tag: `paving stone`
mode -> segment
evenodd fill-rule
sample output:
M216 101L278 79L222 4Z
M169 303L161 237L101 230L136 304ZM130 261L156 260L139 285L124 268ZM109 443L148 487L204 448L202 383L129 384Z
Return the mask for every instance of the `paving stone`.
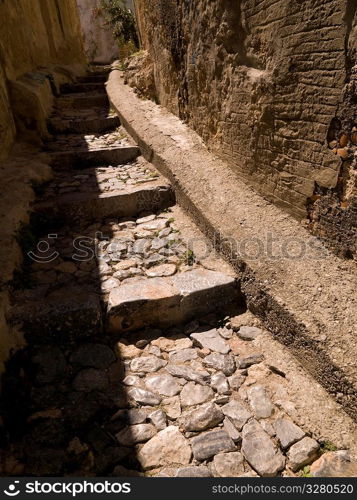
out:
M123 360L138 358L142 353L142 351L132 344L127 344L122 342L118 342L117 345L117 352L119 359L125 359Z
M205 386L200 384L196 384L192 382L190 382L184 386L182 390L180 395L181 405L184 407L196 405L204 403L213 398L214 394L213 390L209 386Z
M235 443L241 441L241 435L237 429L228 417L225 417L223 423L223 428L228 434Z
M274 422L274 426L277 438L278 438L282 448L285 449L289 447L296 442L303 438L306 434L299 427L290 420L286 418L279 418Z
M212 477L212 473L211 472L207 466L202 465L200 466L191 466L187 467L179 468L176 474L175 473L175 477Z
M40 348L36 349L34 354L31 359L31 361L35 368L35 379L38 384L50 384L62 380L65 374L67 365L65 357L61 349L55 346L41 346Z
M248 463L257 471L260 476L267 477L273 477L285 467L285 458L268 435L256 420L251 420L244 426L242 434L242 446L241 450Z
M251 341L257 338L262 332L262 330L256 327L248 326L241 326L238 332L238 336L243 340Z
M214 427L222 421L224 417L223 413L217 405L210 403L203 405L197 409L192 411L184 416L183 426L186 431L202 431Z
M172 376L183 378L189 381L197 382L202 385L205 385L209 379L209 372L199 372L187 366L183 366L171 364L166 365L166 369Z
M115 362L116 358L112 350L108 346L101 344L83 344L76 349L72 354L70 358L70 363L85 367L101 368L102 369L108 368L111 364Z
M203 359L203 365L216 369L214 370L223 371L224 375L229 376L233 374L236 370L236 366L235 361L233 356L229 354L225 355L218 353L211 353Z
M165 396L170 397L174 396L180 392L181 388L176 381L174 377L169 374L156 374L158 375L153 375L146 378L145 383L148 389L161 395Z
M241 452L230 452L228 453L220 453L213 458L212 467L215 473L215 477L238 477L245 472L244 465L244 458Z
M203 461L208 459L221 452L227 452L236 450L236 446L232 440L226 432L222 430L215 430L205 433L201 434L191 439L192 450L194 458L199 461Z
M116 438L119 444L123 446L131 446L135 444L147 441L153 437L157 433L156 428L151 424L147 424L143 423L141 424L133 425L126 427L116 434Z
M232 422L239 432L243 427L252 415L241 403L236 400L232 400L221 408L224 415L228 417Z
M165 361L155 356L143 356L135 359L134 358L130 365L131 370L134 372L143 372L148 373L155 372L167 364Z
M223 373L217 373L211 376L211 386L214 390L220 394L231 394L231 390L230 389L227 378Z
M113 421L118 419L122 420L131 425L141 424L142 423L146 421L147 417L147 412L142 409L134 408L132 409L122 409L117 412L112 416L111 420Z
M349 452L345 450L338 450L340 451L328 452L323 455L311 465L310 472L313 477L357 477L357 462L352 460L352 458Z
M78 373L73 382L73 386L75 390L83 392L89 392L97 390L101 391L106 389L109 383L108 378L106 373L100 370L92 368L87 368Z
M155 406L159 405L161 401L161 397L149 391L139 388L134 388L128 391L128 395L137 402L142 404L151 406Z
M183 349L176 351L174 351L170 352L169 357L169 361L172 363L183 363L197 358L198 357L197 352L195 349L189 348L187 349Z
M257 385L247 390L248 399L251 407L254 413L257 418L267 418L271 416L274 408L269 396L265 388L261 385Z
M241 387L245 380L245 377L242 375L240 374L236 375L236 374L229 377L228 376L228 381L231 388L231 389L236 391Z
M156 428L158 430L163 430L167 425L166 419L166 415L164 411L159 409L153 412L148 415L148 418Z
M145 275L151 278L160 277L171 276L175 274L177 270L177 268L175 264L162 264L157 266L151 267L145 271Z
M137 240L136 240L133 246L133 253L141 255L143 255L147 254L150 249L151 245L151 241L148 239L139 239Z
M311 464L318 456L319 445L317 441L309 437L304 437L304 438L291 446L287 454L288 460L288 464L293 471L297 470L304 466Z
M173 396L175 397L165 398L162 401L162 406L169 419L175 420L181 416L181 405L180 398L177 396Z
M158 467L162 467L174 465L189 465L192 454L191 448L187 440L182 434L176 426L170 426L161 431L146 443L143 446L137 453L137 459L145 471L151 469Z
M213 329L208 331L196 333L192 333L190 336L193 341L195 345L197 345L202 348L207 348L212 351L217 352L223 354L227 354L230 350L229 346L219 334L216 329Z
M255 364L257 364L261 363L265 359L263 354L253 354L240 359L239 359L238 363L240 369L244 369L249 367Z

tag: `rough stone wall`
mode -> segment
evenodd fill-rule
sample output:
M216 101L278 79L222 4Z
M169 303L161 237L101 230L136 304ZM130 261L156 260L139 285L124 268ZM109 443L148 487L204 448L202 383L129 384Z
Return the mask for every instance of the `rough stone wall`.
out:
M52 109L53 98L61 83L70 81L74 74L85 73L86 65L81 36L76 0L0 0L0 199L0 217L1 223L0 246L0 373L10 350L17 348L23 339L6 323L6 314L9 303L7 284L12 278L14 269L22 265L22 255L16 236L20 226L28 222L30 206L34 193L31 185L40 183L50 178L51 170L44 158L37 156L37 150L34 142L40 142L47 134L46 120Z
M348 177L351 170L352 156L350 134L356 118L356 92L351 79L356 61L356 0L219 0L215 1L205 0L134 0L143 48L148 51L152 61L157 101L178 115L198 132L213 151L228 162L235 171L264 196L299 218L316 217L311 226L313 232L329 238L329 230L320 228L318 210L310 207L322 196L334 197L339 179ZM343 115L342 126L349 138L346 145L329 148L331 123L338 113ZM344 214L353 204L354 189L343 188L344 195L338 195L337 210L328 210L326 217L334 225L339 226L340 203L344 203ZM353 208L343 223L356 239L355 212ZM331 244L338 251L347 254L340 237Z
M100 4L100 0L77 0L81 23L84 42L86 55L90 62L99 63L110 63L118 57L118 45L114 38L110 29L105 25L105 21L99 10Z

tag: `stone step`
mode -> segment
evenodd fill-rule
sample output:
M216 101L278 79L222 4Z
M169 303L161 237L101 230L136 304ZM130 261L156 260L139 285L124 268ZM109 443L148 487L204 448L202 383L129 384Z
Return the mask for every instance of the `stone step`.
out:
M33 206L36 213L42 213L55 218L60 218L68 223L74 220L88 221L88 222L102 219L106 217L119 217L117 218L137 216L143 209L152 212L170 207L175 203L175 198L174 193L170 185L162 179L148 182L134 186L128 186L121 189L115 189L105 192L97 192L94 190L86 192L78 192L70 193L41 202ZM83 183L84 190L87 183Z
M108 331L112 333L135 330L147 326L157 326L164 327L181 324L195 317L215 311L228 304L238 300L238 291L235 278L221 273L204 269L192 269L194 270L177 274L171 277L161 278L154 278L150 280L125 284L110 291L107 313L108 319Z
M91 83L79 83L67 84L67 83L60 86L60 90L61 94L83 93L84 92L98 92L105 93L105 86L103 82L93 82Z
M108 73L104 73L102 74L90 74L82 77L78 77L77 80L80 83L95 83L106 82L106 81L108 78Z
M56 107L60 109L90 109L94 107L109 106L109 101L107 95L104 93L93 92L91 93L73 94L69 94L59 97L56 101Z
M102 317L102 309L99 295L90 291L83 289L83 287L62 287L50 296L40 299L27 300L13 308L11 317L9 318L12 324L21 325L21 329L26 332L26 340L42 343L52 339L67 341L76 338L88 337L97 335L101 333L103 324Z
M140 155L140 149L136 146L129 146L125 147L116 147L109 149L95 149L91 150L81 149L67 151L63 151L50 153L51 161L51 166L54 168L71 168L78 169L87 168L91 166L99 166L123 164L134 160Z
M120 121L118 117L114 116L113 117L99 118L87 120L73 119L67 120L63 120L59 118L53 118L49 120L48 128L50 133L54 134L83 133L81 134L90 133L97 133L109 131L114 129L120 126Z

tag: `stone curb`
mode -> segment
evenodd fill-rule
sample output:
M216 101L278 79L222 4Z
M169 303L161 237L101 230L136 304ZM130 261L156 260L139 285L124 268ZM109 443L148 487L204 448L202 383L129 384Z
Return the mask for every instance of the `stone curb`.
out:
M122 74L114 65L107 86L108 95L124 126L138 144L145 158L156 166L172 183L179 203L191 214L195 221L238 272L249 309L258 316L279 341L288 346L308 371L330 392L352 417L356 419L357 395L356 388L357 376L355 366L357 351L354 334L357 322L357 299L355 291L356 278L353 263L343 261L329 252L295 220L256 194L239 179L228 166L208 151L199 137L176 117L163 108L150 101L139 99L131 88L124 84ZM256 242L259 235L259 243L277 244L280 252L294 241L309 251L299 258L269 256L265 251L254 258L248 258L236 247L243 242Z

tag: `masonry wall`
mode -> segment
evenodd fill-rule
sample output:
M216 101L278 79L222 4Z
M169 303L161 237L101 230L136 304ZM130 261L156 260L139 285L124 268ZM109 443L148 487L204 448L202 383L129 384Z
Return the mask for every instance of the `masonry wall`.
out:
M211 150L228 162L237 174L264 196L299 218L307 218L312 232L328 239L332 223L336 237L331 246L343 255L357 254L355 201L356 187L353 162L355 146L351 141L351 133L356 120L356 46L356 2L352 0L223 0L216 1L203 0L134 0L143 49L148 51L152 66L157 101L179 116L200 134ZM348 142L337 143L342 132L346 134ZM341 241L346 233L352 244ZM321 223L321 209L324 213L325 223ZM145 57L146 74L148 61ZM332 215L328 209L333 205ZM339 121L335 127L335 116Z

